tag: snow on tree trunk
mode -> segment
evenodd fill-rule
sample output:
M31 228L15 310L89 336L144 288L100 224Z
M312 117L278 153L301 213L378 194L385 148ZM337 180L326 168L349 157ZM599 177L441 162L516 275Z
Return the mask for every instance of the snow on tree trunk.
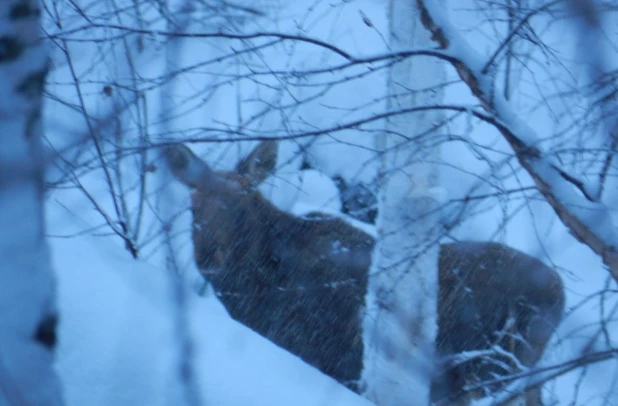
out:
M0 145L0 271L0 405L63 405L60 383L53 370L53 351L55 344L55 289L48 248L44 236L43 187L43 174L44 168L41 139L41 104L44 81L47 70L47 56L40 38L39 21L40 9L37 1L18 0L8 1L0 1L0 124L2 141Z
M364 328L365 353L363 379L366 396L380 406L429 405L429 397L434 343L437 332L437 296L438 236L435 212L438 200L438 173L435 163L439 157L439 149L435 147L423 147L423 140L435 137L436 127L441 121L441 113L428 111L422 114L403 114L389 120L385 133L376 138L377 151L382 152L378 226L378 237L370 277ZM441 61L424 57L414 57L400 62L392 67L388 80L389 112L421 104L439 104L443 97L439 87L432 88L445 80ZM390 43L392 52L428 47L431 43L428 33L421 24L415 2L408 0L390 0ZM409 141L410 137L424 134L419 140Z

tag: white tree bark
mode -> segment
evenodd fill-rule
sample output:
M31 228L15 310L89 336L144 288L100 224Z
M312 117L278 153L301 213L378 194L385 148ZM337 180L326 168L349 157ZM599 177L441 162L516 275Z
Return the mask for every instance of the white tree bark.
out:
M0 405L63 405L60 384L52 368L55 339L54 277L51 269L49 252L44 236L43 187L43 174L41 112L42 91L47 70L47 61L39 27L40 7L36 0L5 0L0 3L0 130L0 250Z
M434 137L442 117L442 113L428 111L421 114L402 114L388 120L386 132L375 139L377 148L382 154L377 243L370 275L364 330L365 353L363 379L367 397L380 406L419 405L429 404L433 349L437 330L437 298L438 232L436 210L439 196L437 162L440 149L423 146L423 141ZM421 105L441 104L443 96L438 86L444 79L444 69L440 61L426 57L407 58L393 66L388 79L389 112ZM393 52L427 47L432 41L421 23L415 1L409 0L390 0L390 44ZM416 140L409 139L424 134Z
M188 318L188 296L191 292L187 288L185 281L188 277L196 275L198 272L187 272L185 265L193 266L193 261L182 261L183 243L180 235L177 231L179 224L175 222L178 210L182 205L166 186L169 181L168 174L164 171L158 176L159 190L166 192L161 194L158 207L160 217L163 223L162 232L165 249L165 260L170 286L172 290L172 299L175 310L175 330L177 334L178 352L178 372L180 395L185 406L198 406L202 404L200 389L197 379L197 371L193 362L194 358L194 344ZM178 66L182 59L183 43L181 38L170 37L166 43L165 56L166 75L170 78L167 84L163 86L161 94L161 129L164 134L168 133L173 127L173 118L176 112L174 98L177 83L171 76ZM191 1L182 1L173 13L174 19L168 21L169 31L182 33L190 24Z

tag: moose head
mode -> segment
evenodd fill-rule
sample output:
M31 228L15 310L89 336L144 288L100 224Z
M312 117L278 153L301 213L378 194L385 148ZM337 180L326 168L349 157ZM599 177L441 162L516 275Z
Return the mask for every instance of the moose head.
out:
M318 214L296 217L278 209L259 192L257 186L276 169L277 142L265 140L237 166L234 172L216 172L184 145L166 147L165 157L174 176L192 189L193 239L196 263L232 317L355 391L360 391L359 381L363 366L362 317L375 238L342 219ZM437 403L462 404L504 385L495 385L468 394L464 387L533 366L540 359L553 332L560 321L564 308L564 293L560 276L540 261L501 244L486 242L459 242L441 245L439 257L438 333L436 347L440 366L432 384L432 400ZM536 387L526 394L527 406L541 405L540 392ZM455 356L462 353L481 355L464 358Z

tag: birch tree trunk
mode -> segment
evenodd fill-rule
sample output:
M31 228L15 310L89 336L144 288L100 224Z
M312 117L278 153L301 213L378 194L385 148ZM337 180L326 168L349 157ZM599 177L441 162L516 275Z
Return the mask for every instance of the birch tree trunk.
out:
M47 69L47 59L44 50L39 27L40 7L36 0L5 0L0 3L0 239L0 405L63 405L62 396L59 382L52 368L56 321L54 297L54 281L47 244L44 238L43 179L44 168L41 139L41 108L42 92Z
M438 172L435 163L439 157L439 149L423 146L423 140L435 137L435 129L441 118L440 113L428 111L422 114L402 114L388 121L386 131L376 139L377 150L382 152L377 243L370 275L364 330L365 353L363 379L366 396L380 406L429 405L433 350L437 329L437 272L439 247L436 216L438 184ZM394 65L390 70L387 87L389 112L420 104L440 104L443 96L438 85L445 79L441 61L424 57L407 59ZM429 35L421 23L415 1L410 0L391 0L389 7L391 52L416 48L426 48L431 44ZM409 140L421 134L418 140Z
M183 242L177 232L178 226L175 222L178 210L182 205L166 186L169 181L168 175L164 171L158 175L159 189L166 192L161 194L158 204L159 215L163 222L162 227L162 233L165 249L165 260L175 314L175 330L177 334L178 354L178 368L177 373L182 404L188 406L198 406L202 404L200 389L197 379L197 371L193 362L194 358L194 345L188 317L188 300L187 295L191 294L187 287L185 280L189 275L193 276L198 273L186 272L184 264L192 264L192 261L184 261L181 255L183 251ZM184 45L182 38L168 37L165 47L165 59L166 75L169 79L162 89L161 96L161 125L162 133L167 134L174 128L173 122L176 111L174 101L174 95L177 90L177 82L172 75L177 69L182 60ZM172 17L168 20L168 28L170 32L183 33L183 30L189 27L192 8L190 0L186 0L177 4L178 8L169 11Z

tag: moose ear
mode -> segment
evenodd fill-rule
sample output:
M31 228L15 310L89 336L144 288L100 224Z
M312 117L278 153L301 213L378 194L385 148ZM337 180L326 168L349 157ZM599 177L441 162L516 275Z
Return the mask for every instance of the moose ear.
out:
M206 163L201 159L187 147L181 144L177 144L163 148L163 155L168 166L173 175L180 181L189 187L196 188L200 185L205 184L209 181L212 176L212 172Z
M274 172L277 163L278 147L278 142L275 140L268 140L262 142L245 158L238 163L236 171L240 174L249 176L256 184L263 182L266 178Z

